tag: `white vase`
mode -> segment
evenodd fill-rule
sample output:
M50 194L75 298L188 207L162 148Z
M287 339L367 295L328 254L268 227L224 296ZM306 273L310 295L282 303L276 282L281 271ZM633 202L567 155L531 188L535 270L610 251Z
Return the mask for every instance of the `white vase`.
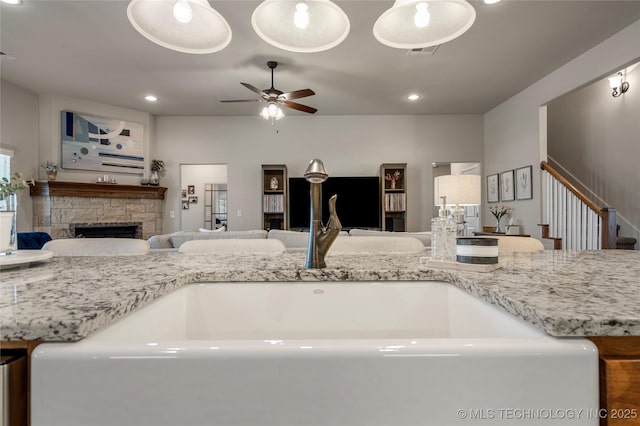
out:
M157 171L152 171L151 174L149 181L149 185L156 186L160 185L159 184L159 175Z
M0 195L0 255L7 255L15 253L17 250L17 230L16 226L17 210L17 198L15 192L14 194Z

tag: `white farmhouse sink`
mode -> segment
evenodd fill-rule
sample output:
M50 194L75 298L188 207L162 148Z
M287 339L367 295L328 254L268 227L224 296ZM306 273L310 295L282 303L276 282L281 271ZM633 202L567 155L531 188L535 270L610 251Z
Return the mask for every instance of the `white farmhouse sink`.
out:
M154 425L287 426L388 426L510 424L598 425L598 419L585 413L598 410L598 372L596 348L586 338L556 339L449 284L436 282L372 283L295 283L201 284L187 286L129 315L78 343L43 343L34 351L32 369L32 426Z

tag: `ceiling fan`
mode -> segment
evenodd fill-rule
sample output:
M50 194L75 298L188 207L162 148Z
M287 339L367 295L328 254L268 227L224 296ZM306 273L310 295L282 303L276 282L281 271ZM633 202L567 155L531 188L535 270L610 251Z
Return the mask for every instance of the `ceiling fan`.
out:
M271 70L271 86L269 89L261 90L248 83L240 83L245 87L259 95L260 99L228 100L219 101L224 103L241 102L267 102L267 106L265 107L260 115L266 119L273 118L278 119L284 116L279 106L283 106L312 114L317 113L317 109L295 102L291 102L292 99L297 99L315 95L314 91L310 89L306 89L298 90L286 93L274 88L274 70L278 64L276 61L268 61L267 65Z

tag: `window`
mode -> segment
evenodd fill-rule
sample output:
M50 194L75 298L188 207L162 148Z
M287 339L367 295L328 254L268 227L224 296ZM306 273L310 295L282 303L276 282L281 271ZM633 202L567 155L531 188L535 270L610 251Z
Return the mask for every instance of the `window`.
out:
M11 175L10 160L13 155L13 151L5 149L0 149L0 179L4 177L9 179Z

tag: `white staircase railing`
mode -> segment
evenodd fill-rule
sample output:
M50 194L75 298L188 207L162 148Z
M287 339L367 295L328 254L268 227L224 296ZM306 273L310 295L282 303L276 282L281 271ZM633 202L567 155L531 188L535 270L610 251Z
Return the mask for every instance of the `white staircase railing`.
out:
M545 162L542 162L542 222L549 225L549 235L558 238L562 238L562 250L593 250L607 248L615 248L616 235L615 231L616 223L615 209L609 208L601 208L586 197L554 169Z

